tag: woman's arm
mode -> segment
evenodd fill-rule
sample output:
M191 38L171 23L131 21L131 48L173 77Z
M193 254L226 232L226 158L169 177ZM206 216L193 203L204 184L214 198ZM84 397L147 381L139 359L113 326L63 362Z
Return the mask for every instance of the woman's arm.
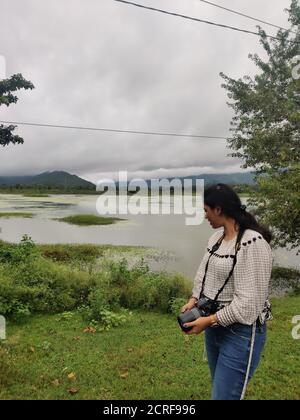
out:
M241 248L239 252L236 266L234 272L234 297L232 303L217 313L217 319L219 324L225 327L237 323L241 323L247 325L252 325L257 319L263 310L266 301L268 297L269 284L271 276L273 260L272 251L268 243L258 234L257 239L252 241Z

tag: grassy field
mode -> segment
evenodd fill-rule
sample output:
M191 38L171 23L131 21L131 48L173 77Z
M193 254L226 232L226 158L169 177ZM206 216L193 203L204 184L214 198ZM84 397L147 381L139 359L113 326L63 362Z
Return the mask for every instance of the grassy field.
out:
M126 325L101 333L88 328L76 312L57 315L33 316L22 326L8 324L7 340L0 343L0 399L119 399L130 400L135 399L204 400L210 398L210 380L207 362L203 361L203 336L186 336L180 331L174 316L164 314L134 311L130 321ZM270 400L300 400L300 342L291 338L292 318L299 313L300 296L273 300L275 320L270 323L268 342L261 365L248 389L247 399Z

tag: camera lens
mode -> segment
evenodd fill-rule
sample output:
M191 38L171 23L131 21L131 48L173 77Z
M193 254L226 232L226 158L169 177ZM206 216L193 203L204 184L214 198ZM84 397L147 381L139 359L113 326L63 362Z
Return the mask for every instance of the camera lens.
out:
M181 328L184 332L187 332L192 330L192 327L184 327L184 324L187 323L192 322L199 318L201 316L200 312L197 308L193 308L193 309L184 313L179 315L177 319Z

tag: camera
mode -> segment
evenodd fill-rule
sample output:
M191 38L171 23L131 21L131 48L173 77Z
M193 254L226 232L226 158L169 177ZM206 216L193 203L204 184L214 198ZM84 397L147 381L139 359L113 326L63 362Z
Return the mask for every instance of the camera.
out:
M211 299L204 297L198 301L196 306L190 310L183 313L179 315L177 319L182 331L187 332L192 330L192 327L184 327L185 322L186 323L192 322L201 317L207 317L214 314L219 311L222 307L219 302Z

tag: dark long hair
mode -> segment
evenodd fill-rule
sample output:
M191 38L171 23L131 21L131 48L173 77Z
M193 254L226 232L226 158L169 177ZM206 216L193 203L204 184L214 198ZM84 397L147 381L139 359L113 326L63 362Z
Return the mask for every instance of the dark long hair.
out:
M243 232L247 229L251 229L260 233L269 244L272 239L272 234L269 229L259 224L255 217L246 210L246 206L243 206L238 194L229 186L225 184L216 184L218 185L213 185L205 189L204 196L204 201L206 205L213 209L220 207L222 211L222 214L235 220L239 224L240 228Z

